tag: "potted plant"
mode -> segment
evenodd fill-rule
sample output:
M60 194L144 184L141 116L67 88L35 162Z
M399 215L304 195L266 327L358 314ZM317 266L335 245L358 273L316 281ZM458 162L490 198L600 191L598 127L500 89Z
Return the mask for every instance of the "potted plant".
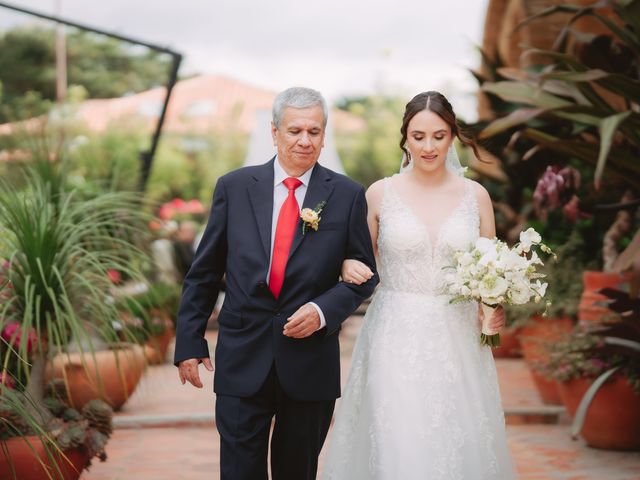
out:
M609 301L608 309L616 313L617 318L608 320L605 324L583 324L565 341L558 344L554 347L551 359L546 368L548 374L560 382L560 393L568 412L573 418L572 433L575 437L581 433L588 445L598 448L622 450L640 450L640 298L618 290L606 289L601 292Z
M22 396L20 401L15 401L18 397L14 394L2 394L0 398L0 442L3 453L0 457L0 478L23 480L55 479L66 480L77 480L83 470L90 467L92 458L97 457L102 461L106 460L105 446L112 432L112 408L100 400L94 400L86 404L81 411L77 411L58 399L51 397L45 399L42 407L37 413L37 417L31 417L25 408L26 397Z
M178 308L180 292L178 285L158 282L148 285L144 284L142 291L129 295L117 297L117 304L120 311L122 320L128 327L128 331L134 335L139 343L144 344L145 357L150 364L156 364L164 362L168 347L175 334L175 316Z
M98 339L106 344L118 341L118 332L113 328L119 314L110 298L109 268L125 272L134 277L140 274L136 267L144 262L144 254L134 240L145 228L147 217L140 209L140 197L136 194L121 192L99 192L89 195L67 183L63 167L47 160L40 160L27 169L21 182L10 183L0 180L0 256L6 269L6 280L0 287L4 300L0 306L0 332L13 325L18 325L11 337L11 348L3 349L3 365L14 364L12 375L18 377L35 403L42 403L45 380L45 367L51 352L67 356L71 344L82 353L82 368L88 368L96 353ZM38 348L33 349L29 339L33 332L37 340Z
M599 303L603 298L596 292L605 287L621 288L636 276L629 269L640 254L640 233L634 214L640 202L636 193L640 187L640 117L637 100L640 96L640 59L637 52L640 45L640 32L635 24L637 1L605 1L586 5L562 5L552 7L522 22L521 26L550 15L568 13L566 23L551 50L530 49L524 54L537 60L524 68L487 68L485 74L478 77L492 110L493 118L475 124L479 138L488 139L507 170L514 164L533 173L549 186L545 200L555 209L562 211L569 224L580 225L590 265L583 275L585 289L580 304L579 317L580 321L599 321L607 312ZM578 23L590 21L601 26L596 32L580 31ZM592 182L580 184L580 178L593 178Z

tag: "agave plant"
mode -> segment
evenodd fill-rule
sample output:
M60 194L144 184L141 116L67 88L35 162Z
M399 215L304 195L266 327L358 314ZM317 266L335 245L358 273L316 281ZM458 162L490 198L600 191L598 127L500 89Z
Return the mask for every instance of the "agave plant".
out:
M12 326L15 333L6 337L4 348L0 348L4 367L13 366L13 373L27 388L34 400L43 399L44 365L47 353L53 349L65 349L71 341L81 349L92 349L94 339L99 338L108 342L118 340L114 326L119 314L109 296L110 282L107 271L114 269L134 277L139 276L138 266L144 264L145 254L132 240L145 230L147 216L142 212L139 195L125 192L107 192L88 197L67 184L62 173L45 164L40 163L27 170L22 189L0 179L0 257L8 262L7 277L0 289L4 301L0 307L0 323L3 331ZM35 346L29 339L33 331L38 340Z

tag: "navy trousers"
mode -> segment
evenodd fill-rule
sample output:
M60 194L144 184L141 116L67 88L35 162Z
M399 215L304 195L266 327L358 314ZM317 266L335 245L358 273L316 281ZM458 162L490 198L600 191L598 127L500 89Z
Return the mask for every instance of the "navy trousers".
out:
M329 428L336 400L326 401L296 401L287 396L281 387L275 367L273 365L267 379L256 395L249 397L237 397L218 394L216 402L216 425L221 438L220 465L222 480L268 480L267 461L270 431L273 422L273 432L271 436L271 471L273 480L312 480L316 478L318 456L321 450Z

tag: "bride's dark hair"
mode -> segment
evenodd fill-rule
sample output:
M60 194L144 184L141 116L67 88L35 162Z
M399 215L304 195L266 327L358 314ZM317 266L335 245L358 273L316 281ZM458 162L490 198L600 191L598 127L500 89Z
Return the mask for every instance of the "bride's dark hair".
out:
M412 100L407 103L400 130L402 136L399 144L405 155L405 160L403 166L408 166L410 155L405 146L407 139L407 130L410 120L418 113L424 110L428 110L438 115L450 126L453 136L458 138L462 144L472 149L477 158L481 160L477 143L469 136L463 132L457 120L451 105L444 95L436 91L428 91L416 95Z

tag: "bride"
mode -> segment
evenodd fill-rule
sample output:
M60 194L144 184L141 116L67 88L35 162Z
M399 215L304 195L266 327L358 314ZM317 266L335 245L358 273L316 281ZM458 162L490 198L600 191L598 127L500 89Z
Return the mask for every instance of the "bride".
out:
M335 422L332 437L324 464L323 479L366 480L515 479L506 439L504 421L495 367L490 348L480 345L479 309L475 302L452 304L442 290L446 267L452 263L452 251L469 246L480 236L492 238L496 235L493 211L488 193L481 185L464 177L453 144L454 136L477 152L476 144L460 132L451 105L441 93L432 91L419 94L407 104L401 128L401 147L405 154L402 173L375 182L367 192L371 236L378 257L381 282L368 309L353 354L350 374ZM361 284L371 273L364 264L349 259L343 266L343 280ZM495 327L504 325L504 316L502 311L491 320Z

